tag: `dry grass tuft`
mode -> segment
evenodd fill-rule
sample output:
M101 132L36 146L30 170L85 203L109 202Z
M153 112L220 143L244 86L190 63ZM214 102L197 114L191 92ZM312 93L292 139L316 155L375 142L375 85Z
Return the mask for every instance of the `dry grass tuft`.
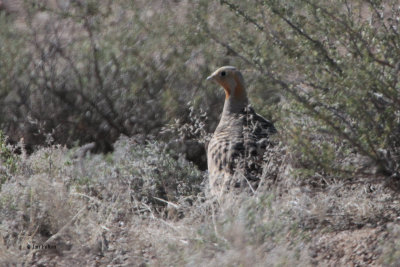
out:
M81 153L82 148L68 149L58 146L43 148L28 156L24 153L19 155L13 154L14 164L2 165L5 172L11 176L2 183L0 203L1 227L1 265L25 264L34 266L54 264L61 266L101 264L139 266L145 264L153 266L179 266L186 265L229 266L233 265L252 266L290 266L358 264L362 266L379 263L395 266L399 259L397 248L399 235L396 222L399 214L397 194L380 184L337 182L316 189L297 177L291 166L292 155L280 145L274 148L273 157L266 161L261 184L254 194L245 193L236 195L221 205L207 198L206 175L181 157L166 150L168 146L162 143L152 143L144 144L134 138L120 138L112 155L94 155ZM56 246L49 249L26 249L34 244Z

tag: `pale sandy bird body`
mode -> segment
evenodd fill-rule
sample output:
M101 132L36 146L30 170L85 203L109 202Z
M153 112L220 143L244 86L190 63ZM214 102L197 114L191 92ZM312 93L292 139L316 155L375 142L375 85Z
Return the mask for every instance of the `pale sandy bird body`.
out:
M253 190L257 186L257 182L261 167L259 163L262 158L265 149L269 144L269 136L277 131L273 124L255 112L249 105L244 82L242 75L235 67L226 66L218 69L206 79L209 80L214 80L224 88L225 92L225 101L223 110L220 121L208 145L207 158L211 194L220 197L234 188L243 187L247 187Z

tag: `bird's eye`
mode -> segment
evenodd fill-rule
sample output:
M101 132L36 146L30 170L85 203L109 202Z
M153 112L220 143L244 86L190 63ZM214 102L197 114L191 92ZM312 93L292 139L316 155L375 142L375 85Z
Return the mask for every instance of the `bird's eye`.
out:
M224 72L223 70L220 74L221 76L225 76L226 74L225 70Z

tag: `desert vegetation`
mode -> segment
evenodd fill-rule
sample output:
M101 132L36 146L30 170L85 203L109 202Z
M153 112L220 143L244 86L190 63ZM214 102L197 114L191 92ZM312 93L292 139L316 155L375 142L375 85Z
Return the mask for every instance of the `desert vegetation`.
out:
M369 1L348 0L336 1L297 0L293 1L204 1L140 0L136 1L52 0L43 1L1 0L0 8L0 266L281 266L398 266L400 262L400 182L400 82L400 6L397 0ZM214 69L223 65L235 65L245 76L250 101L257 111L274 122L279 133L265 156L260 185L255 192L235 195L225 203L217 203L209 194L205 147L218 122L224 97L222 89L204 80Z

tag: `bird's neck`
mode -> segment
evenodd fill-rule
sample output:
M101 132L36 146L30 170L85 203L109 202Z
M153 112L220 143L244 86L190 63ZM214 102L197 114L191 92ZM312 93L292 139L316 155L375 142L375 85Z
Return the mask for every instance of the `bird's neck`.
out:
M226 96L222 115L230 114L235 113L239 113L243 112L244 108L248 105L248 101L245 89L241 86L240 85L235 88L233 94L226 94Z
M248 105L248 101L247 96L244 80L240 72L234 76L234 82L230 83L226 83L222 84L226 94L224 106L223 113L222 115L226 114L237 113L241 113L246 106Z

